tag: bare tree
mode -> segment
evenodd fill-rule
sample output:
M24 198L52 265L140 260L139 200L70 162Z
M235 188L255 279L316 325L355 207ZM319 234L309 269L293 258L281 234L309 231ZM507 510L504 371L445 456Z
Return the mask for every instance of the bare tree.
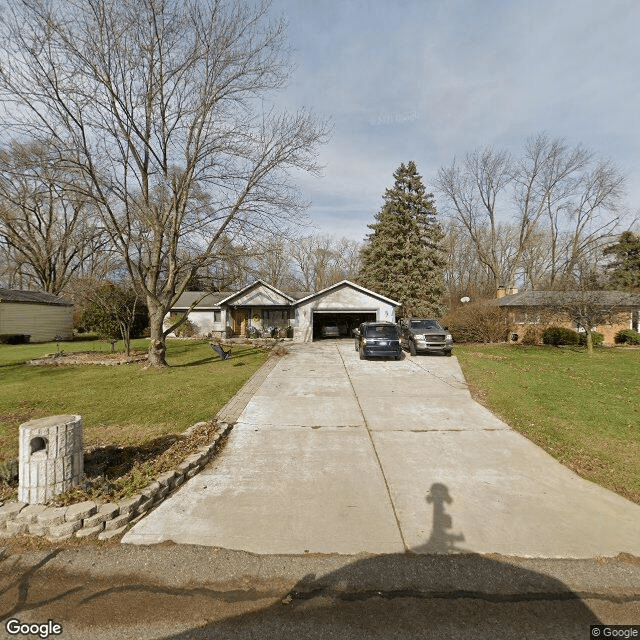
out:
M452 215L468 234L478 259L492 279L494 286L513 285L518 275L532 273L532 260L541 239L545 239L547 256L544 267L539 255L534 259L536 277L550 286L563 279L570 277L584 257L592 252L603 236L609 236L619 223L624 182L623 177L613 164L597 159L581 146L569 147L561 140L551 140L543 133L527 141L521 157L515 159L506 153L489 148L467 154L461 166L455 162L449 167L441 168L438 175L438 187L448 202Z
M163 319L196 272L215 263L218 246L225 233L233 237L238 229L269 230L304 209L297 191L291 187L289 169L319 170L314 157L317 147L326 137L327 127L308 112L281 113L268 106L273 91L282 87L290 72L283 21L269 22L268 4L246 5L213 0L9 0L2 16L0 67L0 96L15 108L8 114L11 127L35 137L53 138L65 160L81 178L75 188L99 204L105 228L115 248L121 253L137 290L145 297L149 309L151 338L149 362L165 366L165 338L173 327L163 328Z
M93 201L61 186L70 176L64 175L54 148L36 143L21 144L14 142L8 150L0 151L0 233L7 251L7 260L11 259L16 273L20 275L21 286L31 285L54 294L62 292L74 275L94 270L104 256L105 239L97 223L97 212Z

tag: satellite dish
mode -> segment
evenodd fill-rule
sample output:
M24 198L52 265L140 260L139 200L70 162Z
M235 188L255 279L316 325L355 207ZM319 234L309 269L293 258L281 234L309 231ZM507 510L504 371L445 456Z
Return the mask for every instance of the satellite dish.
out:
M470 301L470 297L466 296L465 296L460 299L460 300L462 303L466 303Z

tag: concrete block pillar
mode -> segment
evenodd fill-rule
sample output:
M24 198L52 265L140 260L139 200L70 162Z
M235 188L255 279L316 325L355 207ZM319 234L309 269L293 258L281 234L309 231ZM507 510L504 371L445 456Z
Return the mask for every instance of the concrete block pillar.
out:
M19 480L18 501L31 504L43 504L55 496L69 490L80 482L83 475L83 437L82 418L78 415L61 415L32 420L19 426Z

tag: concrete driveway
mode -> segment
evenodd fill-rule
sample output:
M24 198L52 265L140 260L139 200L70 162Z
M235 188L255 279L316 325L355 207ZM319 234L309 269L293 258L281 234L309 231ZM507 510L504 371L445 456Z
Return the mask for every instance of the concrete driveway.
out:
M401 361L359 360L351 340L294 345L258 387L236 423L223 454L134 527L123 539L124 543L147 544L165 541L215 546L264 554L333 553L494 553L512 556L581 558L631 553L640 556L640 507L573 474L471 399L456 357L407 356Z

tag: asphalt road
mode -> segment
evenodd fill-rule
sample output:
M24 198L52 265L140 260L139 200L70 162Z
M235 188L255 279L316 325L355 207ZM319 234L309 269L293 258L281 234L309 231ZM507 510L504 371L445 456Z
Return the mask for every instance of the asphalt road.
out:
M467 638L472 639L589 639L591 624L640 624L640 560L631 557L603 560L547 560L463 555L295 556L263 556L208 547L176 545L144 546L82 546L78 547L3 553L0 569L0 638L25 637L8 634L7 621L61 624L63 639L119 640L146 639L180 640L208 638L347 639Z

